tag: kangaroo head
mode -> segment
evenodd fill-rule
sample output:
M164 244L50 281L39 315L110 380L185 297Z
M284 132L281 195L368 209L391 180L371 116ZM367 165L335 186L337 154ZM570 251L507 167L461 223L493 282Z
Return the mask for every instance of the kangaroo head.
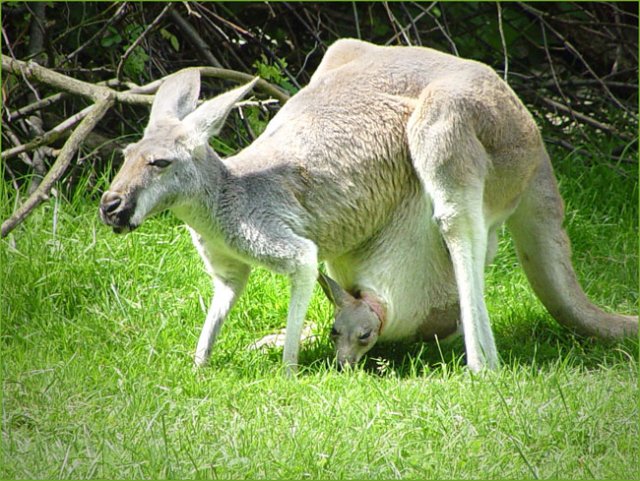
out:
M124 163L101 199L100 208L101 219L117 233L133 230L151 215L173 207L192 197L200 179L204 163L213 159L219 159L208 144L208 139L219 132L234 104L250 91L257 80L213 98L196 109L200 88L200 73L194 69L186 69L168 77L158 89L151 109L150 118L142 139L124 148Z
M320 273L318 280L323 290L335 307L335 318L331 333L331 337L335 347L338 365L342 368L353 365L359 361L365 353L371 349L376 342L381 330L384 315L380 306L366 297L357 297L349 293L330 277Z

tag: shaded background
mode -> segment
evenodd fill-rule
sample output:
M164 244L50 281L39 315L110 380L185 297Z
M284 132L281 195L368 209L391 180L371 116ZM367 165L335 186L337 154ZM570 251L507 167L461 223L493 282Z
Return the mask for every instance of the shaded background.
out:
M636 2L579 3L565 2L506 3L432 2L256 3L234 2L142 3L72 2L2 2L2 54L23 60L32 60L67 75L95 83L108 80L141 85L187 66L210 65L259 75L292 94L306 84L330 43L341 37L356 37L387 45L422 45L489 63L506 79L535 114L547 142L578 153L586 143L595 148L584 150L586 162L606 162L614 168L620 162L637 164L638 92L638 6ZM87 100L67 95L45 108L22 115L19 109L56 92L48 87L5 74L2 84L2 149L30 141L88 105ZM139 135L148 115L148 108L122 105L112 109L89 138L59 188L65 194L78 186L87 190L96 178L117 167L120 161L118 149ZM31 192L47 171L65 137L47 146L4 161L4 177L17 189L28 184ZM225 154L244 146L280 106L274 102L251 114L251 120L234 118L217 147ZM207 80L204 95L212 95L232 84Z

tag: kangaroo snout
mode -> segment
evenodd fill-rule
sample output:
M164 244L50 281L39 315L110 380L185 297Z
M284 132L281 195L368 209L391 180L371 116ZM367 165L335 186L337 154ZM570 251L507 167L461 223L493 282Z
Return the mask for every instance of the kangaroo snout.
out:
M108 191L102 196L100 208L104 216L108 216L114 213L119 208L122 203L122 198L119 194L112 192Z
M112 227L115 233L120 233L127 232L136 228L130 222L130 218L132 209L127 207L122 195L116 192L110 191L106 191L101 198L99 211L101 219L104 223Z

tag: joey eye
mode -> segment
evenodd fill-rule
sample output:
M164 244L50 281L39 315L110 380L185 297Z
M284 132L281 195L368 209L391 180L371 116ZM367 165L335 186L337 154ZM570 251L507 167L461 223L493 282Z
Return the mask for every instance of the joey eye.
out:
M358 337L359 341L364 341L366 342L370 337L372 332L373 331L369 330L362 334Z
M165 168L171 164L171 161L163 158L159 158L157 159L153 159L149 161L148 162L149 165L161 168Z
M335 327L332 327L331 331L331 335L332 337L336 337L340 334L339 333Z

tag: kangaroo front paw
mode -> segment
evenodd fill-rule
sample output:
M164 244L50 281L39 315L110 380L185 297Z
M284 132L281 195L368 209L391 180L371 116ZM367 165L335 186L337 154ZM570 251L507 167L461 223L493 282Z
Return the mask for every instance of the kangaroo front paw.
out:
M500 365L499 361L497 356L493 356L489 358L481 358L471 359L467 361L467 366L469 370L473 372L478 373L484 370L495 370L499 369Z

